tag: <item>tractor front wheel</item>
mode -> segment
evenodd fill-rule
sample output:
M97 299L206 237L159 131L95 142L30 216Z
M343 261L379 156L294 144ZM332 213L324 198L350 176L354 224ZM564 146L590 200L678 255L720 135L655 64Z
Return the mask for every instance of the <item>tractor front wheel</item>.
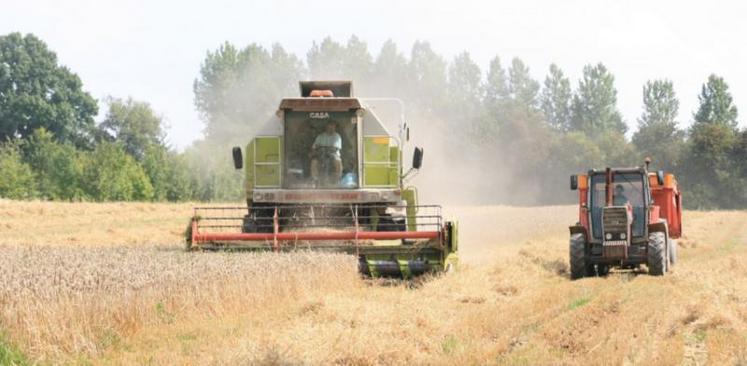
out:
M649 234L647 262L648 271L650 275L663 276L667 269L667 262L668 260L666 246L666 235L662 232L653 232Z
M586 263L586 253L585 249L586 241L584 234L572 234L570 240L570 276L572 280L594 275L594 270L593 265Z

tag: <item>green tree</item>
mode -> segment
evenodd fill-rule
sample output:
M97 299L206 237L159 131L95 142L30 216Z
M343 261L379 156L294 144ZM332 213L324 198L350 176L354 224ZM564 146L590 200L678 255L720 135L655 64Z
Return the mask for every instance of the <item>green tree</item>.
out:
M466 51L456 56L449 68L448 89L448 94L450 106L450 116L457 121L463 121L473 119L478 115L482 96L481 73L479 66L472 60Z
M599 63L595 66L586 65L583 70L583 76L580 81L572 102L572 115L571 124L573 130L582 131L592 137L601 136L606 130L613 130L623 133L627 130L617 106L617 92L614 86L614 77L603 64Z
M424 41L416 41L412 48L409 66L410 72L410 85L413 90L409 93L419 109L424 112L430 114L437 114L442 112L446 109L447 103L447 63L441 56L434 52L429 43Z
M502 123L504 123L506 118L505 113L506 107L509 100L509 95L508 78L499 57L495 56L490 63L484 87L484 100L483 98L484 117L482 122L475 131L474 136L483 142L494 141Z
M365 42L361 41L358 37L353 35L344 46L328 37L318 44L314 43L311 49L307 54L307 61L312 79L323 80L353 80L357 90L362 89L364 95L370 87L373 67L373 59Z
M148 177L153 188L153 192L152 199L158 201L168 200L169 201L181 201L191 199L194 193L193 181L189 174L190 170L183 154L177 154L169 150L163 146L155 145L151 145L146 148L141 164L144 171Z
M89 146L94 123L93 118L97 113L97 102L87 93L83 91L80 79L66 67L58 65L55 53L49 50L46 44L32 34L23 36L19 33L11 33L0 37L0 141L15 138L25 138L31 135L36 129L43 128L53 133L59 141L73 143L79 147Z
M638 121L638 129L634 135L632 140L639 152L645 156L652 157L656 166L669 171L674 170L678 165L681 156L684 143L684 132L678 128L677 116L679 109L679 102L677 98L671 80L647 81L643 88L643 96L644 110Z
M83 158L84 153L76 149L72 144L56 142L52 133L42 128L37 130L23 143L22 148L24 152L25 159L36 174L36 178L39 194L42 198L53 200L84 200L88 198L83 186L85 162Z
M0 185L0 197L11 199L27 199L37 197L36 186L34 173L29 165L23 162L17 142L7 142L0 145Z
M377 96L389 96L402 98L406 96L406 88L402 88L402 81L408 79L407 59L399 52L395 43L391 40L387 40L383 45L373 65L373 73L376 77L370 82L373 84L372 91L372 95Z
M514 102L517 105L528 110L534 110L537 108L538 100L539 83L535 80L531 78L528 67L518 58L514 58L509 69L509 85L508 83L510 97Z
M739 198L744 194L743 183L740 178L740 168L745 162L736 159L741 145L740 136L736 128L738 115L726 83L722 78L711 75L703 86L699 99L700 104L698 110L694 115L695 120L690 129L689 147L687 160L688 164L683 181L691 196L689 203L690 207L705 208L738 208L747 203Z
M111 142L116 141L122 144L126 152L140 161L145 155L146 150L153 146L163 146L165 135L162 118L155 113L148 102L135 101L131 98L124 100L110 97L108 101L109 109L103 122L99 123L99 128L104 138Z
M571 103L572 93L569 80L557 65L551 64L549 69L549 73L544 82L544 85L540 99L541 108L549 125L559 131L566 131L570 130L571 122Z
M737 107L733 104L733 100L727 84L722 77L711 74L706 82L703 86L699 98L699 106L698 110L694 115L695 122L706 123L718 123L723 124L735 130L738 124L737 119L738 112Z
M133 157L127 154L123 146L115 143L102 142L91 152L87 156L87 161L84 173L86 189L90 197L98 201L142 201L151 200L153 196L153 186L143 170Z
M273 112L282 97L297 95L297 81L301 79L303 71L300 61L295 57L286 53L279 45L275 45L271 52L256 44L252 44L241 50L229 43L224 43L215 51L209 52L202 64L199 78L194 82L195 104L202 120L206 123L205 134L209 141L225 144L246 142L257 127L257 123L263 123Z
M497 56L491 60L487 76L485 88L485 104L489 109L493 110L497 109L501 102L509 98L508 79L505 69L501 66L500 58ZM496 114L494 110L492 114Z
M345 70L345 47L341 44L335 41L331 37L327 37L318 44L314 42L311 48L307 53L307 62L311 78L323 80L326 79L338 79L342 77L343 70Z

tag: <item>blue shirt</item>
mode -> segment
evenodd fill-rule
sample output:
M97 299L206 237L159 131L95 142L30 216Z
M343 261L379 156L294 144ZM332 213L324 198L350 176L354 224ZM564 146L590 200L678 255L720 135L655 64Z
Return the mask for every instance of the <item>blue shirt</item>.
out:
M340 135L336 132L329 134L325 132L318 135L313 143L313 147L334 147L338 149L334 152L338 158L340 155L340 151L342 147L342 140Z

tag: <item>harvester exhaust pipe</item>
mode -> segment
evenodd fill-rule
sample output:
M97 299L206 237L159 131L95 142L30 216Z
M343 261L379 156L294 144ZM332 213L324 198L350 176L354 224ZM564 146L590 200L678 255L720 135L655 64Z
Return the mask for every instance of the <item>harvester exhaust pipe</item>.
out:
M606 170L606 192L605 196L606 202L606 206L609 207L613 205L613 201L612 180L612 173L611 168L607 167Z

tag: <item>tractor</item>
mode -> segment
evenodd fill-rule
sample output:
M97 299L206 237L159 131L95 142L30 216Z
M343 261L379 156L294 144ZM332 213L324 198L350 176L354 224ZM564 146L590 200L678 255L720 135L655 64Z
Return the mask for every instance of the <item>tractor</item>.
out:
M275 114L266 121L244 148L234 146L232 154L235 169L244 170L247 205L235 207L196 207L187 232L187 249L221 249L283 252L297 250L310 250L347 253L358 257L358 270L364 275L408 278L427 273L448 271L458 264L457 222L443 220L440 205L419 205L416 187L406 184L422 166L423 148L414 148L411 169L403 169L403 150L410 137L410 129L404 119L404 107L400 100L381 98L370 100L354 97L352 81L301 81L300 96L281 99ZM372 105L383 100L396 103L401 107L400 119L383 120Z
M585 175L571 175L570 188L579 192L579 221L570 227L570 279L606 275L612 267L627 269L637 269L644 263L650 275L662 276L677 263L677 240L682 232L681 224L682 198L674 174L665 174L662 170L649 172L650 159L646 158L644 167L618 168L607 168L603 170L591 170Z

